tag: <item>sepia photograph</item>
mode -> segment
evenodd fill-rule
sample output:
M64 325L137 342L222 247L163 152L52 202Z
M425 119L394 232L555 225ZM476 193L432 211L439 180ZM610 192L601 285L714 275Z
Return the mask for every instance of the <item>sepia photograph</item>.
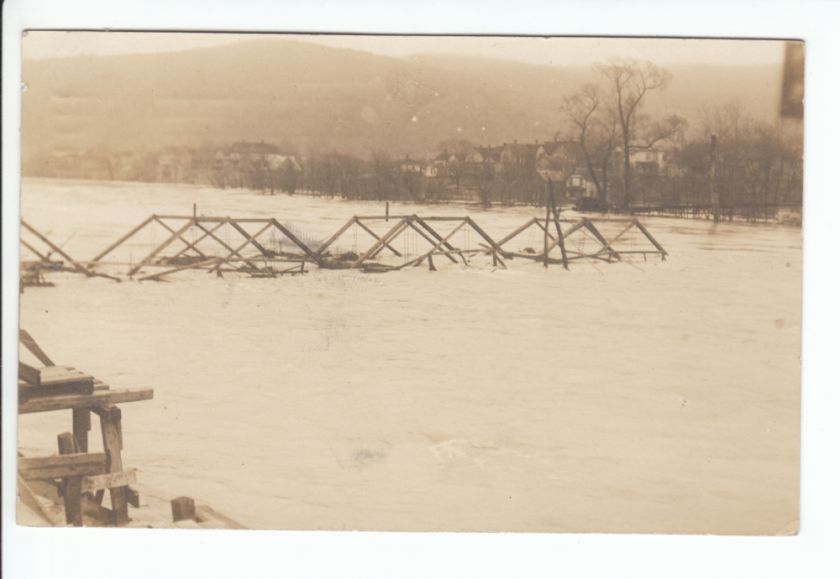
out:
M800 527L800 424L803 258L803 110L808 43L792 39L25 30L21 39L20 211L16 519L21 526L352 531L796 535Z

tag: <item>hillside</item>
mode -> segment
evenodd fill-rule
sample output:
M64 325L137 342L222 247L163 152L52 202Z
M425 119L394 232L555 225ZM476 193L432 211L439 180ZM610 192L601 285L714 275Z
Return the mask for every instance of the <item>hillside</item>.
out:
M359 154L383 148L395 155L431 153L442 139L463 138L482 144L550 138L562 122L558 108L561 97L592 77L588 68L555 68L473 57L419 55L401 59L277 38L225 46L159 54L92 56L23 61L23 77L28 89L23 96L23 159L50 152L105 146L115 150L150 150L169 145L197 145L246 139L293 143L303 151L334 149ZM647 110L654 115L676 112L692 118L701 106L741 99L756 116L772 116L778 101L778 71L773 67L724 67L682 66L669 68L675 78L667 93L652 96Z

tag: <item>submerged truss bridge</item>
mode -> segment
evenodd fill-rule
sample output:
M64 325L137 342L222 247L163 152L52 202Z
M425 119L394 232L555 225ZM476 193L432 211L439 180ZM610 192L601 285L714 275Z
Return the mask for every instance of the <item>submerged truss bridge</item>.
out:
M667 251L638 219L561 219L556 207L547 206L545 218L534 217L508 233L494 238L470 216L358 215L351 217L326 239L311 236L274 217L231 217L154 214L135 226L88 261L74 260L57 245L26 223L22 222L22 249L34 254L35 260L21 263L37 265L39 271L60 269L51 258L52 252L61 256L67 264L63 269L93 276L144 281L163 280L176 273L188 270L201 270L221 276L234 273L256 277L271 277L305 274L309 265L325 269L357 269L368 272L385 272L426 265L436 271L435 259L468 267L479 262L505 269L511 260L522 259L539 262L546 266L558 264L567 269L576 260L615 262L634 256L647 259L649 255L665 259ZM38 251L24 233L45 244L49 251Z

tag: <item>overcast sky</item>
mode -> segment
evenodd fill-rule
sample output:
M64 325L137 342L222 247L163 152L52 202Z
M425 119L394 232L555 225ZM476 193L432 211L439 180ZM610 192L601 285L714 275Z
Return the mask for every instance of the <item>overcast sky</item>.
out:
M421 53L443 53L493 57L545 65L586 65L618 55L653 61L659 64L695 63L740 65L761 64L782 64L785 43L778 41L756 40L601 38L483 37L465 37L298 35L203 33L63 32L33 31L23 37L23 58L42 58L91 55L164 52L219 45L280 36L296 40L350 48L383 55L400 57Z

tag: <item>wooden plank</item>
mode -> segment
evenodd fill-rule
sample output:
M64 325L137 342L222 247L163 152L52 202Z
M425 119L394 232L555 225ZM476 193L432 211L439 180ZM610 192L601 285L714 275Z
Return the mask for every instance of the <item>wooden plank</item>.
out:
M43 397L74 395L85 395L92 394L94 390L93 382L80 382L41 386L32 385L22 381L18 381L18 389L19 401L27 401L34 398Z
M70 367L64 366L51 366L40 369L40 385L45 386L55 386L63 384L76 383L88 383L92 386L94 380L93 376Z
M108 490L112 488L128 486L136 483L136 469L129 469L122 472L107 473L98 475L90 475L83 477L81 485L81 492L86 493L93 493L99 490Z
M112 403L112 404L133 402L152 399L154 395L153 389L123 389L119 390L108 390L96 391L88 395L74 395L47 397L38 397L28 400L19 402L19 413L24 414L78 408L91 408L101 404Z
M22 503L31 509L52 526L65 526L65 521L45 507L42 501L26 481L20 475L17 478L18 493Z
M105 471L105 453L74 453L65 455L47 457L25 458L18 458L18 474L26 480L47 480L58 479L70 476L81 476L101 474Z
M218 512L206 505L201 505L195 507L195 517L198 522L204 526L215 528L238 529L247 529L247 527L225 515Z
M30 351L40 362L46 366L52 366L54 364L44 351L40 347L26 330L21 329L19 332L19 342Z

